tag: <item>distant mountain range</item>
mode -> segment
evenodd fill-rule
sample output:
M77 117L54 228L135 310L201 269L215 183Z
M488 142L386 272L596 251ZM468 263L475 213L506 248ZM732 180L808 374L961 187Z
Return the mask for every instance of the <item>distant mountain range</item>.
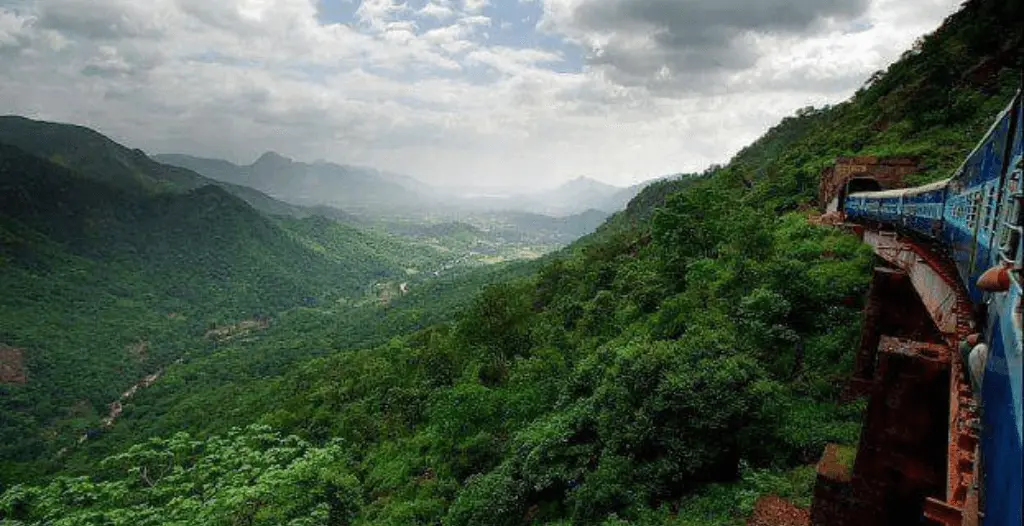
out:
M323 205L335 207L361 216L404 215L428 215L453 216L475 212L517 211L553 216L571 216L594 210L610 214L621 210L645 185L621 188L583 177L572 180L550 191L504 196L469 197L437 188L411 177L367 168L323 162L309 163L295 161L273 152L267 152L250 165L237 165L224 160L203 158L179 154L154 155L154 159L166 164L190 169L211 179L231 184L247 186L288 202L303 206Z
M579 214L589 210L598 210L610 214L624 209L630 200L634 197L645 187L647 183L640 184L624 188L610 185L585 177L578 177L548 191L517 195L506 198L497 198L483 201L489 206L509 210L516 210L552 216L566 216Z
M525 244L551 248L569 243L595 230L610 214L622 208L642 187L619 188L580 176L550 191L506 196L459 196L406 176L365 168L323 162L301 163L269 151L250 165L240 166L227 161L172 154L149 156L141 150L128 148L87 127L34 120L17 116L0 116L0 142L111 188L136 196L182 193L216 186L268 216L303 219L320 216L361 228L371 228L409 236L404 230L414 230L413 238L421 238L421 230L459 224L477 230L475 239L498 244Z
M353 220L351 216L339 210L323 206L307 208L275 199L247 185L237 184L215 177L206 177L189 169L156 161L140 150L127 148L88 128L76 125L38 121L17 116L0 116L0 143L11 145L33 155L87 176L91 179L130 192L164 192L193 190L209 185L220 186L229 193L243 200L256 209L267 214L300 218L319 215L338 220Z
M247 186L296 205L315 206L319 205L336 207L359 215L376 215L400 212L421 213L444 204L441 196L435 194L430 187L411 178L370 169L319 162L313 164L297 162L273 152L267 152L250 165L239 166L224 160L201 158L178 154L154 155L154 159L165 164L185 168L221 182Z

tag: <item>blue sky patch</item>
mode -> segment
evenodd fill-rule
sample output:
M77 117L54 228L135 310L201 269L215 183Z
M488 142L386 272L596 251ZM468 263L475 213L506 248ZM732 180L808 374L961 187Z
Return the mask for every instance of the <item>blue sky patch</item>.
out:
M583 50L578 46L565 40L557 35L537 31L536 27L543 15L542 2L514 0L492 0L479 14L490 19L490 25L476 27L473 35L465 38L483 47L498 46L519 49L535 49L550 52L562 57L561 61L542 64L545 68L561 73L576 73L582 71L585 62ZM410 0L404 3L407 7L399 20L415 22L417 34L456 24L460 18L472 15L462 12L463 2L459 0L452 3L453 16L440 18L418 14L430 0ZM361 0L318 0L318 20L323 24L342 24L358 26L356 13L361 4ZM472 82L485 82L492 77L485 66L463 64L464 72ZM459 72L444 72L441 77L458 76ZM454 59L459 60L461 56L455 55Z

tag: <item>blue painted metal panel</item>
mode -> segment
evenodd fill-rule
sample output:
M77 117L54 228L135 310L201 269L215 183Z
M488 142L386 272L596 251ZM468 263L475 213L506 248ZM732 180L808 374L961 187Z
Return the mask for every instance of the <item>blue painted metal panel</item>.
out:
M1024 490L1022 484L1024 477L1022 414L1024 403L1022 348L1024 344L1024 330L1020 316L1014 311L1021 308L1022 294L1021 283L1015 280L1007 293L988 294L989 324L986 331L991 346L982 386L982 416L983 424L981 445L986 525L1023 524ZM1010 113L1017 122L1010 146L1009 165L1001 167L1008 172L1018 166L1024 155L1024 107L1018 99L1017 111ZM1003 191L1021 191L1019 182L1013 183L1007 178ZM990 258L1000 258L997 240L993 240ZM1017 254L1024 252L1024 236L1018 239Z
M1013 309L1021 302L1021 287L1015 284L1009 293L994 294L990 306L990 326L987 332L990 349L982 384L982 432L981 453L986 520L984 524L1022 524L1022 476L1024 472L1022 444L1021 413L1022 409L1021 372L1022 333L1020 325L1013 321Z
M941 237L946 187L918 192L908 191L903 198L903 208L901 212L901 221L904 227L924 237L936 239Z

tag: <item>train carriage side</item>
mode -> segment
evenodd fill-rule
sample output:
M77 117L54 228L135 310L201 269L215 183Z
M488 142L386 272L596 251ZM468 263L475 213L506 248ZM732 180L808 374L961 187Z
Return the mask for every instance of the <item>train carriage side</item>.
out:
M886 190L888 191L862 192L848 195L844 204L844 209L848 219L894 224L899 224L901 219L903 190Z
M904 228L930 239L941 239L943 224L943 212L949 180L943 180L935 183L902 191L902 203L900 223Z
M844 213L848 219L855 220L865 220L868 214L866 197L861 194L851 194L853 195L848 195L843 206Z
M983 292L976 287L977 279L998 260L993 248L993 241L997 223L996 213L999 200L1007 141L1014 115L1008 108L1000 116L984 138L951 178L943 213L944 225L943 236L961 279L974 303L983 302Z
M976 254L977 259L985 262L982 272L990 266L1007 264L1013 267L1009 289L1003 292L989 292L984 299L988 308L987 325L984 330L989 349L983 376L980 396L982 409L981 457L983 478L982 483L985 517L984 524L1024 524L1022 485L1024 478L1024 434L1022 430L1022 408L1024 404L1022 346L1022 286L1021 263L1024 252L1024 238L1020 230L1024 224L1024 205L1021 201L1024 194L1024 136L1024 109L1018 92L1015 109L1011 113L1015 122L1009 126L1010 137L1003 136L1002 141L1012 141L1008 153L1003 159L1009 162L990 165L1000 169L999 205L992 230L984 233L991 236L990 244Z
M880 192L881 195L875 197L879 200L879 207L878 218L883 222L897 224L901 218L902 200L903 191L898 190L886 192Z

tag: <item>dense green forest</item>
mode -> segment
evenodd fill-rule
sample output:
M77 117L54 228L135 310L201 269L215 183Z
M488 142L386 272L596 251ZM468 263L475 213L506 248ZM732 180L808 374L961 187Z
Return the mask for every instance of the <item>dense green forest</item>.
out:
M0 517L12 524L489 524L716 525L742 523L759 494L774 493L808 505L814 463L826 443L855 444L862 406L838 403L841 381L850 368L873 256L848 233L808 224L820 172L840 154L919 154L926 168L919 181L941 177L955 168L1020 83L1023 12L1019 3L974 0L844 103L788 117L724 166L650 186L595 233L538 262L470 270L422 282L407 295L366 305L305 300L288 286L266 293L300 302L276 307L270 326L223 332L182 342L183 363L169 365L160 379L125 402L122 418L110 429L57 457L48 449L45 463L26 449L3 453L6 490L0 498ZM5 269L16 268L27 298L40 297L31 265L96 265L84 275L118 268L96 263L91 253L54 241L43 222L7 221L2 234L28 248L3 252ZM269 245L289 243L289 254L335 262L359 242L339 242L334 224L317 220L285 222ZM111 349L170 330L118 311L83 329ZM381 258L380 273L394 262L430 261L427 251ZM153 200L227 199L222 192L207 190ZM152 276L124 273L108 283L147 287ZM86 279L71 273L58 282L89 295ZM72 294L51 299L69 316L77 314ZM24 387L3 385L4 400L24 400ZM280 261L260 283L294 274ZM234 304L213 295L195 303L231 310ZM177 275L170 282L181 285L208 278ZM295 274L312 281L323 275L315 267ZM6 332L0 342L28 346ZM16 312L44 318L42 308ZM147 290L159 302L167 290Z
M253 319L270 320L277 313L298 307L375 302L380 285L413 280L412 272L434 270L449 257L432 248L362 231L317 216L301 219L265 217L218 186L209 185L190 190L170 184L155 193L148 185L114 184L92 177L90 171L73 171L9 145L0 144L0 285L0 345L20 352L29 381L0 385L1 481L16 480L21 467L55 454L98 425L120 393L145 376L210 345L207 331Z

